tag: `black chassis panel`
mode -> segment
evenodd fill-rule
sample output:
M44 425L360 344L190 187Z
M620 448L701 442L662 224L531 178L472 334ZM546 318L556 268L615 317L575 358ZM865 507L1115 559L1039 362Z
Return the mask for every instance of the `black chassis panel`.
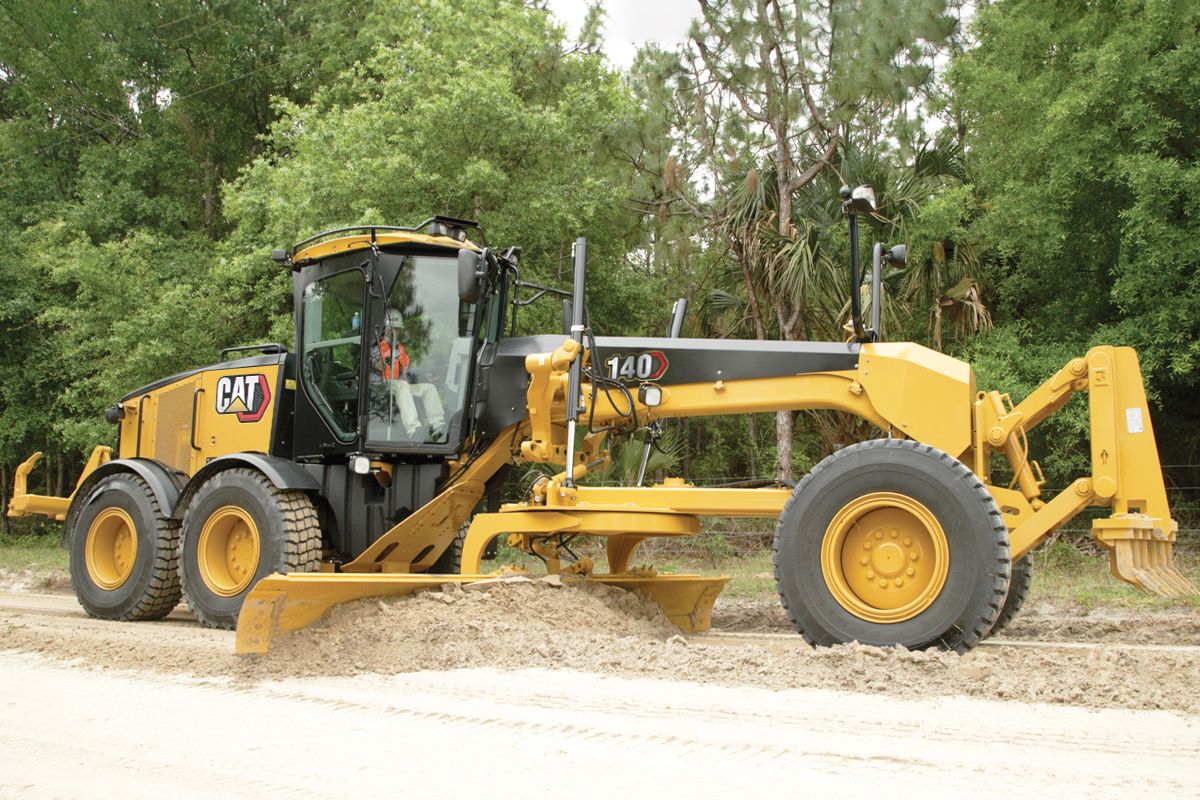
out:
M624 356L648 352L660 352L667 360L665 372L651 382L662 386L775 377L822 372L855 370L861 346L855 343L765 341L755 340L683 339L640 337L597 337L595 341L597 354L592 360L595 369L605 369L605 361L613 355ZM524 363L525 357L531 353L551 352L562 344L566 337L558 334L503 339L480 363L479 380L487 389L476 393L481 402L476 412L480 431L488 440L506 427L524 419L528 378Z
M319 497L325 507L322 511L322 529L326 543L334 547L345 561L355 558L384 533L435 496L439 486L447 478L448 467L443 463L400 463L392 463L393 475L391 484L385 488L371 475L359 475L351 472L346 464L304 464L300 466L320 484Z
M592 358L593 369L603 369L609 357L652 352L662 353L668 364L662 375L650 382L663 386L761 378L857 369L860 346L856 344L824 342L800 342L712 339L683 339L628 337L597 337L595 341L597 354ZM635 384L641 381L623 381Z

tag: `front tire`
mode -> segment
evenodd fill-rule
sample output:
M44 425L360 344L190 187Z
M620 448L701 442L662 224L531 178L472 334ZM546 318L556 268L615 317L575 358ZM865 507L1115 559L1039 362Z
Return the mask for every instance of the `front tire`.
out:
M1023 605L1030 589L1032 580L1033 558L1031 552L1027 554L1012 564L1011 577L1009 589L999 615L989 634L989 638L998 635L1007 627L1019 612Z
M196 618L208 627L234 629L244 598L260 579L272 573L314 572L318 567L321 549L321 537L316 508L304 492L277 489L265 476L253 469L231 469L214 475L197 490L186 510L181 531L180 562L183 595Z
M148 484L135 474L120 473L103 478L95 485L95 499L80 511L72 524L69 540L69 570L75 595L88 614L101 619L131 621L153 620L165 617L180 601L180 584L177 567L178 523L166 517Z
M428 570L429 574L461 574L461 564L463 547L472 519L468 518L462 525L451 543L442 554ZM483 559L495 559L497 554L499 535L489 542L483 554Z
M958 460L935 448L909 440L873 440L848 447L823 460L796 487L778 522L774 545L776 587L795 628L812 644L826 646L855 641L876 646L937 647L963 652L977 644L993 627L1008 590L1010 569L1007 528L993 498L976 476Z

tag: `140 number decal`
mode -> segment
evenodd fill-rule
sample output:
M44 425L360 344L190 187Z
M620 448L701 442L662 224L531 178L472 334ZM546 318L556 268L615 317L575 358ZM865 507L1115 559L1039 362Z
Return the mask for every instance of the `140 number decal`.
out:
M656 380L662 377L669 365L664 354L659 351L647 351L645 352L612 356L604 361L609 379L616 381L633 381Z

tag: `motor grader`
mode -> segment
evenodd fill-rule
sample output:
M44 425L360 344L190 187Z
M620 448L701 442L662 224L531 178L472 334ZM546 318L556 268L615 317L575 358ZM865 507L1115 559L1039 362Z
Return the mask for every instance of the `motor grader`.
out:
M61 520L74 592L89 615L112 620L161 619L184 597L200 623L236 630L239 653L265 652L275 632L305 627L337 603L481 580L481 557L497 536L539 558L565 581L595 581L648 594L685 632L705 631L726 577L668 574L631 566L638 544L651 537L696 536L703 516L777 518L773 564L779 596L797 630L812 644L858 643L967 650L1012 618L1029 584L1031 549L1089 505L1111 510L1091 528L1117 577L1158 595L1194 592L1171 560L1177 526L1170 515L1137 357L1130 348L1101 346L1073 359L1019 404L996 390L978 390L970 365L917 344L880 341L880 281L884 263L903 264L905 248L874 245L869 322L861 319L857 216L874 211L874 196L865 188L841 193L851 230L850 342L781 342L678 338L683 306L677 305L667 338L594 337L585 309L586 240L576 241L570 294L522 279L519 249L491 250L474 222L436 216L414 228L376 227L332 230L272 255L294 277L295 351L273 344L225 350L221 362L160 380L128 394L105 413L118 428L117 452L97 446L69 498L27 493L36 453L18 469L9 515L43 514ZM650 438L672 417L833 408L872 423L878 437L834 452L795 485L704 487L673 477L645 486L645 459L635 486L596 485L615 433L642 430ZM1052 498L1042 497L1043 471L1029 456L1028 435L1041 421L1086 389L1091 419L1091 472ZM515 314L525 304L554 293L564 294L564 333L516 337ZM516 502L502 503L506 472L515 464L551 465ZM604 537L607 572L573 553L574 538ZM992 480L994 454L1007 461L1012 482Z

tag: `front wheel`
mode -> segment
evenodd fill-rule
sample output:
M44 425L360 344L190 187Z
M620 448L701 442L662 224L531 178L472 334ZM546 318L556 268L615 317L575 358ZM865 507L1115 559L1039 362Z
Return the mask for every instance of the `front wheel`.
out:
M846 448L825 459L797 485L778 522L774 544L774 562L777 591L795 627L811 644L830 645L855 641L876 646L937 647L963 652L975 645L991 630L1006 596L1010 575L1009 545L1006 526L993 498L976 476L958 460L932 447L907 440L874 440Z
M471 518L467 519L462 525L451 543L428 570L429 574L461 574L461 565L463 546L471 524ZM483 559L493 559L497 557L499 537L494 537L488 544L483 554Z
M272 573L315 572L320 559L321 537L316 508L304 492L279 490L264 475L252 469L229 469L210 478L197 491L185 511L181 534L180 563L183 595L196 618L208 627L234 629L243 601L258 580Z
M1027 554L1012 564L1010 585L1006 598L996 621L988 635L990 637L996 636L1003 631L1020 611L1028 594L1032 581L1033 558L1031 552Z

